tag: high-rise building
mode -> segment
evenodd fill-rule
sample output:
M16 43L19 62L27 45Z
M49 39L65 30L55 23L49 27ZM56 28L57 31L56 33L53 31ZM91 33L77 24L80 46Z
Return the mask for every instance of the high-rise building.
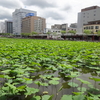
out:
M77 34L82 34L84 29L89 29L93 31L91 32L95 32L99 30L100 30L100 7L98 6L90 6L92 7L88 7L80 10L82 11L78 13L78 19L77 30Z
M37 12L35 11L25 9L19 8L21 9L16 9L13 13L13 34L18 35L22 34L21 33L22 23L22 18L26 18L24 17L28 16L28 14L36 16L37 14Z
M13 22L11 21L5 21L5 33L13 33Z
M22 19L22 33L30 33L35 32L40 33L44 33L44 29L46 28L46 23L45 18L40 17L36 16L29 16Z

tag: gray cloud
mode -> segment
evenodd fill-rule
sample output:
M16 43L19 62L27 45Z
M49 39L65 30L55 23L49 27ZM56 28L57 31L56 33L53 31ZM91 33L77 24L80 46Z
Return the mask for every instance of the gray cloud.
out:
M65 18L61 16L62 15L56 12L48 11L50 12L46 12L45 16L48 17L50 17L55 20L63 20Z
M34 5L39 7L42 8L55 7L57 5L49 3L45 0L24 0L23 3L28 6L33 6Z
M73 8L69 5L67 5L67 6L62 9L62 10L67 11L71 10Z
M11 19L12 19L12 18L11 14L7 11L1 11L0 14L0 20L9 19L7 20Z
M15 8L21 7L21 6L20 2L19 2L15 0L0 0L0 6L7 8L12 8L10 9Z

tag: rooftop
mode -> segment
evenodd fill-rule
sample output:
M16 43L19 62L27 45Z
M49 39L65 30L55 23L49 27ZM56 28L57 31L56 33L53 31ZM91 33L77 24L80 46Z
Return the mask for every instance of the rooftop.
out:
M92 6L90 7L86 7L88 8L81 9L81 13L82 12L95 9L100 8L99 6Z

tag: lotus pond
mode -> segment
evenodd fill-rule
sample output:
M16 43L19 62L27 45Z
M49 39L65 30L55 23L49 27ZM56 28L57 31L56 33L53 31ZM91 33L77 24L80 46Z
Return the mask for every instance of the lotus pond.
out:
M18 39L0 38L0 100L100 100L100 43L93 42L77 41L66 41L48 40Z

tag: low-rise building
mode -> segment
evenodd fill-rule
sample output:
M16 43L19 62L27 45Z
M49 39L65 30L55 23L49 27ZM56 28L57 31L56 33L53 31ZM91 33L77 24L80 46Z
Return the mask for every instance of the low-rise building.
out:
M51 29L60 30L62 30L67 31L68 29L68 24L64 23L66 24L56 24L51 26Z
M100 7L98 6L90 6L92 7L88 7L80 10L82 11L78 13L78 19L77 30L77 34L83 34L84 29L89 29L93 31L91 32L95 32L99 30L100 22Z
M71 23L70 26L72 28L77 28L77 23Z
M5 33L5 22L0 22L0 33Z
M100 31L100 21L90 21L92 22L87 22L89 23L85 25L84 23L83 30L91 30L91 33L97 33L95 32Z

